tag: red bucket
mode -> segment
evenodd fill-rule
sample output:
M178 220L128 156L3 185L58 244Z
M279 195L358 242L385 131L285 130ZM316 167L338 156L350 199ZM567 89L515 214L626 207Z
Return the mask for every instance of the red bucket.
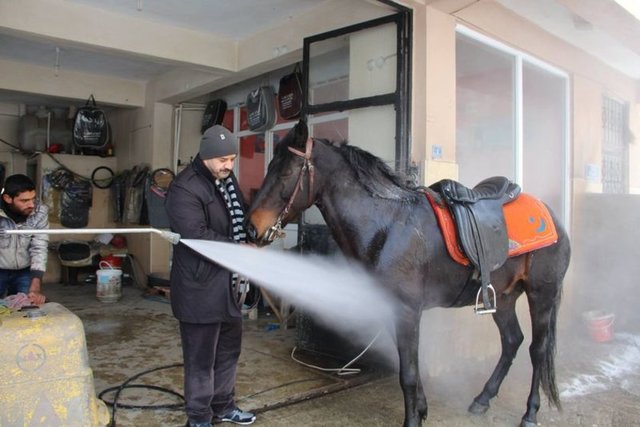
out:
M101 257L100 261L101 265L102 263L106 263L106 267L103 268L108 268L121 269L123 260L122 257L121 257L110 254L111 255ZM99 267L102 268L104 267Z
M614 314L602 312L603 311L593 311L585 313L585 316L589 332L592 339L597 342L607 342L612 340L614 335L614 331L613 327L615 318Z

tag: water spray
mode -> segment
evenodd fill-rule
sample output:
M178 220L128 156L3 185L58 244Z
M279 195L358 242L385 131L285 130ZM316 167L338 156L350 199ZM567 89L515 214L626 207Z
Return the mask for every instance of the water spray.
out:
M307 255L303 256L284 251L261 249L249 246L215 241L188 239L180 239L182 243L218 264L238 273L297 307L302 307L317 320L334 330L340 331L350 340L359 344L368 344L366 351L378 337L382 329L386 338L394 340L395 315L399 310L398 302L393 294L389 293L378 281L377 277L369 272L361 265L344 258L329 258L318 255ZM392 352L381 354L392 364L396 363L397 356L394 346ZM346 367L335 371L346 372Z
M365 350L366 352L380 334L381 330L385 329L393 335L393 327L397 305L396 299L378 284L376 278L357 265L317 256L307 256L303 257L279 251L260 250L251 246L212 241L189 239L181 239L180 235L170 231L151 228L99 228L91 229L0 229L0 235L65 234L89 234L112 233L128 234L155 233L173 244L182 243L209 259L229 269L238 273L298 306L303 307L313 314L326 325L346 333L352 338L358 337L364 343L369 342L369 337L375 335ZM343 374L347 372L348 365L338 370Z
M180 235L170 231L151 228L102 228L100 229L7 229L0 229L0 235L7 234L23 235L42 234L56 235L61 234L99 234L103 233L124 234L132 234L153 233L157 234L174 245L179 243L180 239Z

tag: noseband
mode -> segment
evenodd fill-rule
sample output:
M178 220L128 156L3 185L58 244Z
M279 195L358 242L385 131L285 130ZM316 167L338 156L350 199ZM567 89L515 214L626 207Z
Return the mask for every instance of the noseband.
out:
M268 242L272 242L277 238L285 237L282 227L282 221L288 214L299 192L302 188L305 172L307 172L309 176L308 193L308 203L310 206L313 201L314 171L314 167L311 161L311 155L313 147L313 140L309 137L306 142L306 147L304 153L288 146L288 150L297 156L303 158L303 164L300 170L296 184L287 204L278 216L275 224L267 230L264 237Z

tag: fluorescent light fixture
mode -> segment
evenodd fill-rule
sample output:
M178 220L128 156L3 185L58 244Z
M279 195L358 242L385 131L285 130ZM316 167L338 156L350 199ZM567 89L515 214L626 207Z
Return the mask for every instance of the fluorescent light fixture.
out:
M615 0L615 2L625 9L630 13L637 19L640 20L640 1L636 0Z

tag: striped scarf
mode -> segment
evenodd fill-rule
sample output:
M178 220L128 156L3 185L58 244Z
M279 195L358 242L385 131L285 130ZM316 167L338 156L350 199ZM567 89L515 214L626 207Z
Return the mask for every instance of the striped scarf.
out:
M233 230L233 238L236 243L246 243L246 233L244 227L244 213L242 207L239 202L234 184L232 179L229 177L224 180L215 179L215 185L223 197L227 208L230 214ZM232 286L235 287L239 276L237 273L232 273ZM241 286L248 284L248 280L243 277L240 281Z

